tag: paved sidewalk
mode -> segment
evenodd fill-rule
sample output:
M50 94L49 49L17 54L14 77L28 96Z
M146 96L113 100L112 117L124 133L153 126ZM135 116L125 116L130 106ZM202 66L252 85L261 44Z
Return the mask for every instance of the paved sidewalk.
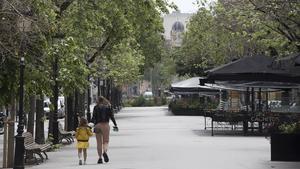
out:
M111 133L109 154L110 158L110 162L105 164L96 164L97 158L95 137L91 138L88 156L87 165L79 166L77 158L77 151L74 144L66 146L56 152L49 152L49 160L37 166L26 166L26 168L37 169L52 169L56 168L63 169L79 168L86 169L184 169L275 169L300 169L300 163L286 162L270 162L270 145L268 140L263 137L225 136L217 136L212 137L207 133L203 133L203 117L195 116L173 116L168 113L166 108L160 107L152 108L125 108L120 112L116 116L120 131Z

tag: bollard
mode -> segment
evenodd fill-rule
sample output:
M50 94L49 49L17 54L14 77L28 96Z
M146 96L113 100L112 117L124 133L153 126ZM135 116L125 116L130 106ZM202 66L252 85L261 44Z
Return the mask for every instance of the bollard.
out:
M7 146L8 140L7 142L8 136L8 131L7 133L8 129L8 124L6 120L6 117L4 120L4 131L3 135L4 133L3 140L3 168L8 168L7 162L8 150L7 151L8 144Z
M9 119L4 119L4 130L3 147L3 168L11 168L13 167L13 163L14 155L13 157L14 147L14 141L11 140L14 140L14 121L13 121Z
M7 146L8 144L7 148L8 152L6 153L8 154L7 159L7 163L8 167L6 168L12 168L14 164L14 148L15 138L14 140L15 132L15 121L9 119L7 125L7 137L8 135L7 139L8 141Z

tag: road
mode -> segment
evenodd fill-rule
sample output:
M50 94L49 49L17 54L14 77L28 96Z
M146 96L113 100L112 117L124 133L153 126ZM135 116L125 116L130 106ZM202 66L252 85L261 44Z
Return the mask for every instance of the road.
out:
M125 108L119 112L116 116L120 131L111 133L109 154L110 162L105 164L96 164L97 160L96 146L95 137L91 138L88 153L87 165L78 166L77 151L74 144L65 146L55 152L49 152L49 160L39 165L33 166L28 166L25 168L38 169L51 169L55 168L66 169L77 167L84 169L96 169L100 168L105 169L268 169L272 168L279 169L296 169L300 168L300 163L284 162L270 162L270 141L263 137L225 136L216 135L212 137L209 132L203 132L204 124L203 117L197 116L173 116L168 112L166 107L144 107L142 108Z

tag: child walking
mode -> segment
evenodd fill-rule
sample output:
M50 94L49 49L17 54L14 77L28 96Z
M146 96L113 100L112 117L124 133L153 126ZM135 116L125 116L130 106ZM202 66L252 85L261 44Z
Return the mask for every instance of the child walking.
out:
M77 145L79 161L79 165L86 164L87 154L87 149L89 146L89 137L93 135L92 131L91 130L88 126L88 122L85 118L81 117L79 122L79 126L76 130L76 132L75 136L77 140ZM84 163L82 163L82 151L83 153L83 157Z

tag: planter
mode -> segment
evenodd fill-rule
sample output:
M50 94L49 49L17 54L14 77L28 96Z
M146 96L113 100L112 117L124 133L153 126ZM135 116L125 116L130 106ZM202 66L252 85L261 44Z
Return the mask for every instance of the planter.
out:
M289 134L277 133L273 133L275 134L271 134L271 161L300 161L300 134Z
M192 116L203 116L204 114L202 110L190 108L171 108L172 113L175 115L179 115Z

